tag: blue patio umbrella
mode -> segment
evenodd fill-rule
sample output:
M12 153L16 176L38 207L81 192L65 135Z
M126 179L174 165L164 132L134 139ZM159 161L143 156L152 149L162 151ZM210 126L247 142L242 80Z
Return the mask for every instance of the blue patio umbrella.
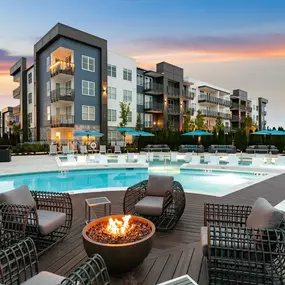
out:
M73 136L87 136L88 146L89 144L89 137L92 136L96 137L100 137L104 136L104 134L99 132L93 131L77 131L73 133Z
M138 137L138 151L140 151L139 142L139 138L143 136L145 137L150 136L148 137L153 136L155 135L153 134L148 132L140 131L131 131L126 133L129 135Z
M211 133L199 130L194 130L196 131L193 131L182 134L182 136L212 136L213 134Z
M261 130L250 134L259 135L285 135L285 131L273 130L269 130L270 129L266 130Z
M131 128L127 127L119 127L115 130L121 132L126 132L135 131Z

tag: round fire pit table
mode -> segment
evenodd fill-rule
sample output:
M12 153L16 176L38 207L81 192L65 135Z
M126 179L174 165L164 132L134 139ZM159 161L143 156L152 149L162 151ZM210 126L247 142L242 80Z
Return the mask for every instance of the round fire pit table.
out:
M86 252L89 257L96 253L102 256L106 264L109 274L120 274L128 272L140 265L148 255L151 250L152 246L152 241L155 231L155 225L150 221L144 218L137 216L131 216L130 221L140 222L146 225L150 228L148 235L136 241L127 243L105 243L96 241L90 238L87 233L94 227L98 226L101 223L108 223L110 218L115 219L121 220L125 215L114 215L112 216L107 216L93 221L84 227L82 232L83 240L84 247Z

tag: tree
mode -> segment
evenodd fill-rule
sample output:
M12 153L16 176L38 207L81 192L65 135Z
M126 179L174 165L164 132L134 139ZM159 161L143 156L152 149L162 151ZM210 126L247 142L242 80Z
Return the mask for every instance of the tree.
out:
M214 131L218 134L217 135L221 132L224 131L224 126L222 117L219 115L218 116L216 119L216 123L214 127Z
M182 130L185 132L189 132L194 130L195 128L195 123L193 119L191 119L191 110L188 109L186 113L186 118L185 116L184 121L182 126Z
M19 143L20 141L20 136L22 133L21 125L18 123L19 124L14 123L12 126L12 128L11 132L15 140L15 144Z
M284 131L284 128L280 126L279 128L278 126L278 131Z
M204 130L205 128L204 116L202 115L201 110L198 110L197 113L195 120L195 128L198 130Z
M140 131L142 128L142 124L141 117L140 113L137 113L136 129L136 130Z
M127 126L128 120L128 115L130 112L130 103L122 102L118 103L120 104L120 116L121 122L119 124L120 127L122 128ZM121 132L121 134L122 134L124 138L124 142L125 142L126 132Z
M248 114L245 119L244 126L244 128L246 136L248 136L252 130L254 132L257 128L251 117Z
M169 131L173 131L174 126L173 123L173 116L169 115L168 114L167 128Z

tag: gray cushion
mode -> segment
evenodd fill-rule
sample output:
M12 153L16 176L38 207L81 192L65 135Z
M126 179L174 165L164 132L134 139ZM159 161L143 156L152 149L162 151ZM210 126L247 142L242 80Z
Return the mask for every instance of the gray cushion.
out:
M34 207L36 207L36 203L32 196L30 191L27 185L24 185L9 191L1 193L0 196L0 202L3 202L9 204L26 205Z
M284 213L278 210L271 205L266 199L262 198L258 198L255 202L253 206L250 214L246 222L247 227L258 229L256 228L263 228L270 229L279 228L281 223L284 218Z
M63 279L64 281L64 277L48 272L44 271L41 272L23 283L21 284L24 285L56 285L60 284Z
M147 196L160 196L160 197L164 196L166 192L171 190L174 179L172 176L160 176L150 175L149 178L146 193Z
M66 215L65 213L49 211L45 210L39 210L37 211L38 215L39 231L41 235L46 235L52 232L60 227L64 224L66 219Z
M164 199L163 197L151 196L146 196L135 205L135 211L140 214L142 215L146 215L157 216L161 215L163 210L163 203Z

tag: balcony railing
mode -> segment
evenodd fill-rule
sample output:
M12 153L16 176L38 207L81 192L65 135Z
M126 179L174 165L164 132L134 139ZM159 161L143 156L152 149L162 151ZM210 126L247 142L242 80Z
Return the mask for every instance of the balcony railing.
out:
M177 97L181 96L180 95L180 90L181 89L170 86L167 86L167 92L168 96Z
M51 127L73 127L74 125L74 117L73 115L69 115L65 114L67 115L51 116Z
M216 117L221 116L223 120L224 119L229 120L230 118L230 114L228 113L220 112L209 110L203 110L202 108L201 113L202 115L206 117L218 118Z
M180 114L180 110L179 106L169 106L168 109L168 114L173 115L179 115Z
M183 91L182 93L183 97L189 99L193 100L195 98L195 94L197 93L193 92L187 92Z
M144 108L147 112L148 109L148 111L163 112L163 105L162 103L146 102L145 103Z
M149 83L145 83L144 87L144 91L147 93L152 94L162 94L163 92L163 85L159 83L153 82L147 82Z
M238 109L242 111L246 111L247 110L247 106L242 104L235 103L231 103L230 107L232 108L230 109Z
M65 88L57 88L59 89L52 90L50 96L51 103L59 101L74 101L74 91L73 89Z
M252 107L248 106L247 109L247 111L251 113L252 111Z
M205 102L214 104L221 105L228 107L230 107L230 100L227 100L215 97L216 96L207 95L201 94L203 95L199 95L198 100L199 103L201 103Z
M16 99L20 99L20 96L21 90L20 86L18 87L17 88L13 90L13 98Z
M55 76L59 74L75 75L74 74L74 64L70 62L60 61L57 62L51 66L50 67L50 73L51 77Z
M244 122L245 121L245 117L243 116L234 115L231 117L231 121L236 122Z

